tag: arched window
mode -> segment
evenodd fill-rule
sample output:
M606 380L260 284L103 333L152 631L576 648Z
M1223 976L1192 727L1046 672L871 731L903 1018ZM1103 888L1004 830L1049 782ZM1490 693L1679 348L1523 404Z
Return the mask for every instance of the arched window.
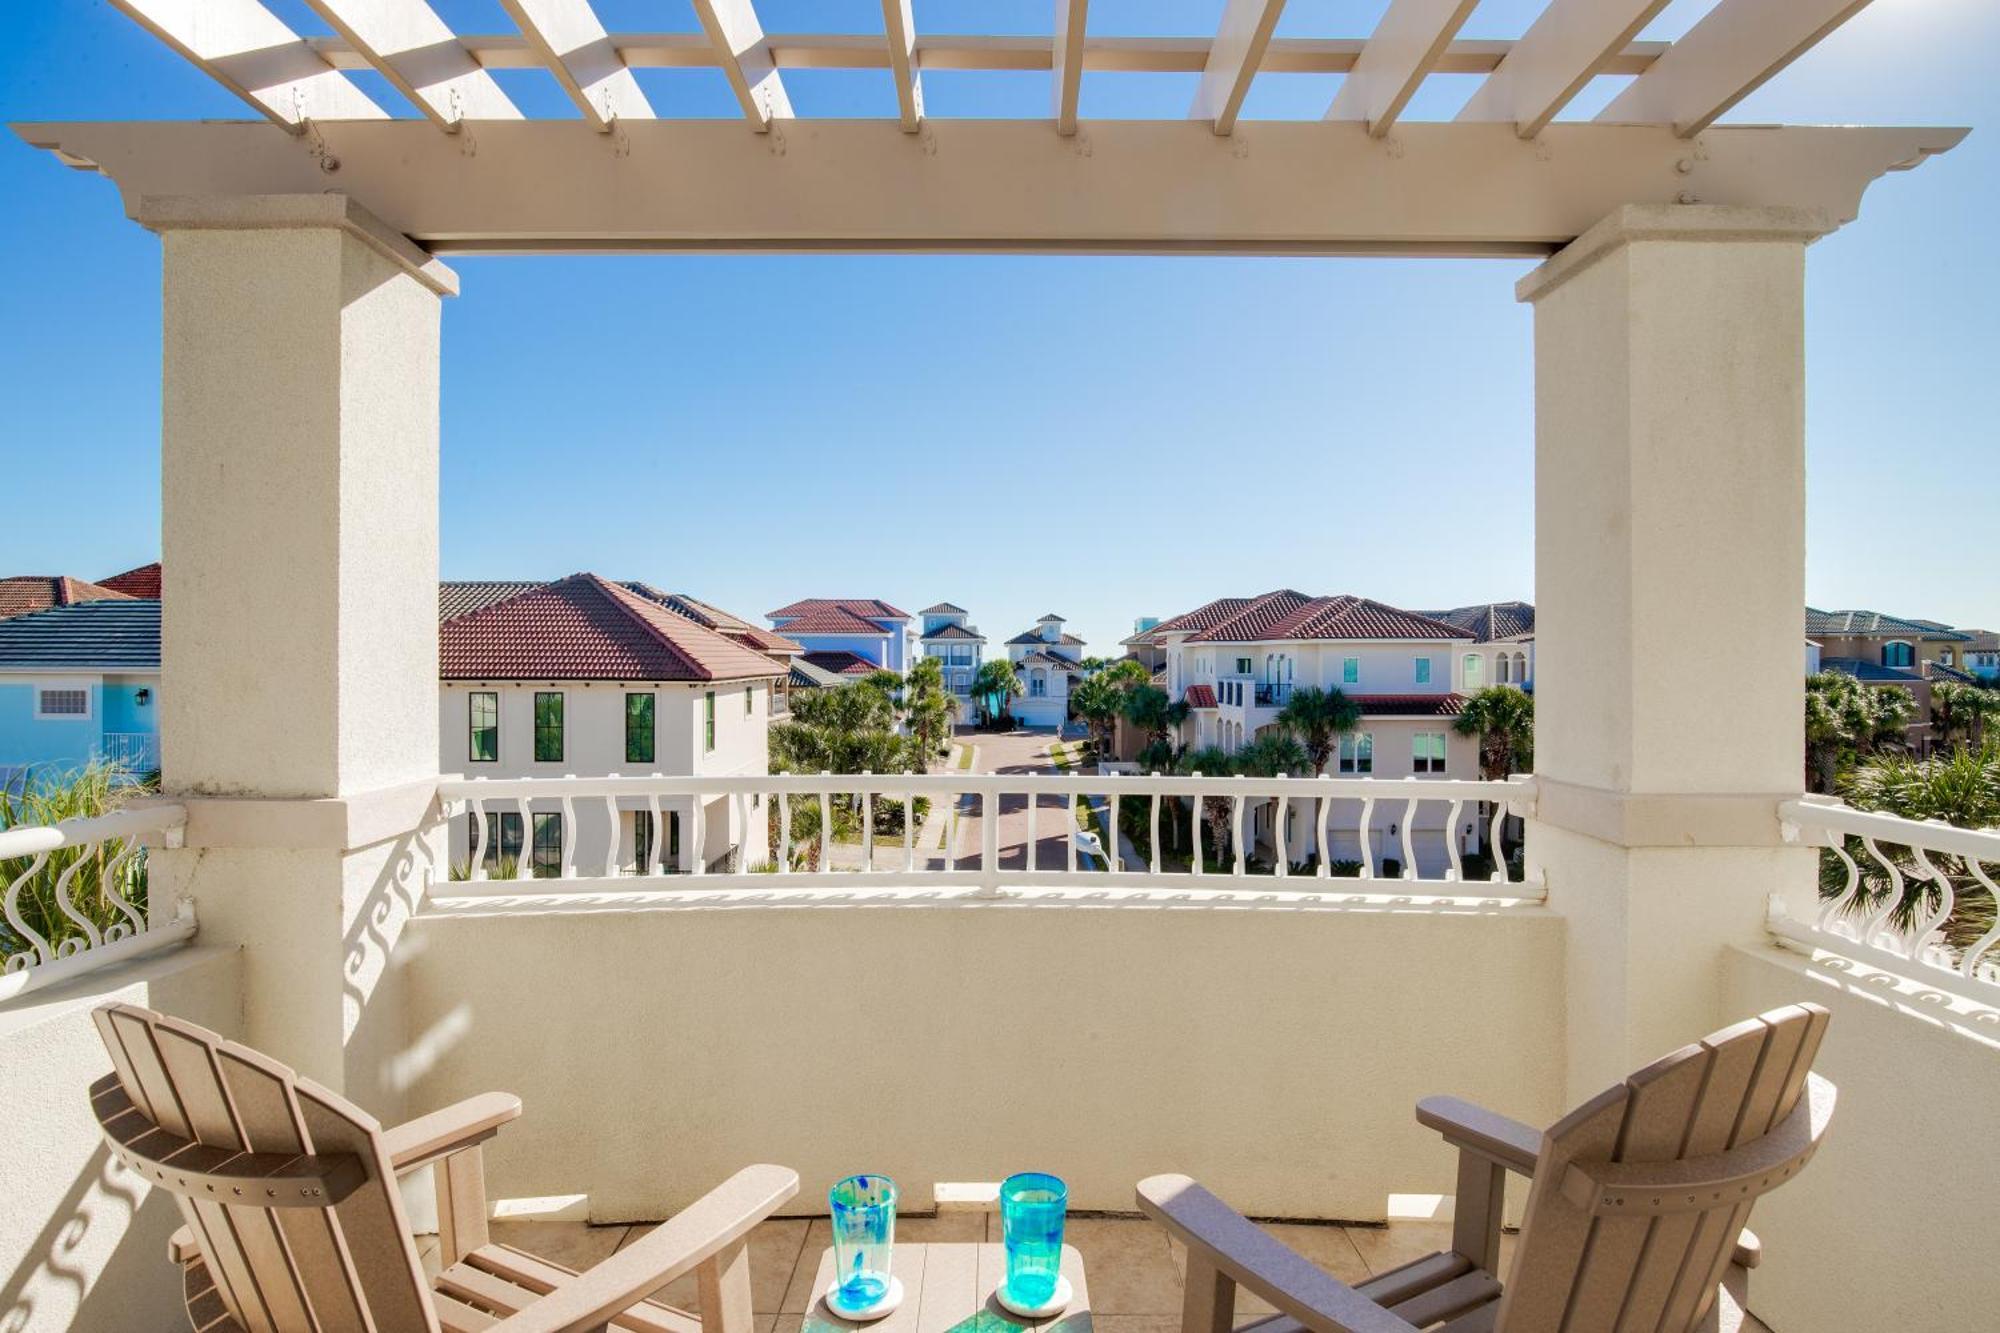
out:
M1484 685L1484 658L1477 654L1466 654L1463 659L1463 686L1468 691L1479 689Z
M1047 692L1047 676L1044 670L1038 668L1031 672L1029 694L1034 697L1044 697Z
M1513 676L1516 684L1525 685L1527 681L1527 662L1524 652L1517 651L1513 656Z
M1881 653L1882 666L1894 668L1910 668L1914 663L1915 655L1913 645L1906 641L1891 641L1884 644Z
M1496 684L1511 684L1511 660L1508 654L1502 652L1496 656Z

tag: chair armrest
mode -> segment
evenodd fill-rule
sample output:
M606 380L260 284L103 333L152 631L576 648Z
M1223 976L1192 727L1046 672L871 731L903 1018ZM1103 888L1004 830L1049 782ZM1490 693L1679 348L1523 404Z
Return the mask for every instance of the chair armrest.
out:
M1196 1255L1204 1257L1214 1268L1316 1333L1415 1333L1415 1327L1319 1269L1185 1175L1160 1175L1141 1181L1136 1192L1139 1207Z
M1542 1144L1542 1132L1515 1120L1454 1097L1434 1096L1420 1099L1415 1115L1419 1123L1440 1133L1450 1145L1479 1154L1524 1177L1532 1177Z
M489 1091L383 1131L383 1146L395 1173L403 1174L494 1137L500 1126L521 1116L523 1104L516 1095Z
M188 1261L201 1255L201 1250L189 1226L182 1226L174 1231L169 1238L168 1246L170 1261L177 1265L185 1265Z
M775 1165L754 1165L744 1169L669 1220L602 1262L560 1285L528 1307L493 1325L489 1333L579 1333L600 1328L608 1321L746 1236L758 1222L798 1192L798 1173Z
M1745 1269L1755 1269L1761 1265L1763 1254L1761 1240L1752 1232L1746 1228L1741 1231L1732 1254L1732 1264Z

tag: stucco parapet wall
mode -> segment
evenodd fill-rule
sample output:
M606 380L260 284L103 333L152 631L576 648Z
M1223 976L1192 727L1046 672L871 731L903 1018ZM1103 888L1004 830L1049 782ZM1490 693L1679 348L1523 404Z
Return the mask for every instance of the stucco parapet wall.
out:
M1627 204L1610 213L1516 283L1517 301L1536 302L1588 267L1633 242L1762 242L1807 244L1834 230L1838 224L1824 209L1689 204L1685 205Z
M424 780L366 792L327 798L252 798L176 795L167 799L186 808L187 816L179 845L189 848L216 848L351 851L392 840L437 821L436 780Z
M1621 847L1772 847L1794 845L1786 843L1780 809L1782 802L1799 799L1796 793L1693 794L1620 792L1569 783L1537 774L1533 818L1540 823Z
M150 230L278 230L332 228L347 233L392 261L440 296L457 296L460 286L456 272L343 193L224 196L143 195L132 218Z

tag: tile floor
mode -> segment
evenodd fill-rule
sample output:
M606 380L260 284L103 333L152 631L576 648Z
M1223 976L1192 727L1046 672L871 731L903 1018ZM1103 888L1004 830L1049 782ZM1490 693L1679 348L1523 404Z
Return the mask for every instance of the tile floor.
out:
M1095 1333L1177 1333L1185 1261L1183 1250L1155 1225L1140 1219L1081 1216L1069 1219L1066 1238L1086 1261ZM752 1302L759 1333L797 1333L814 1295L811 1288L821 1253L831 1243L825 1219L774 1219L759 1226L751 1237ZM1305 1224L1270 1224L1268 1229L1337 1278L1352 1283L1449 1246L1449 1223L1401 1221L1382 1227L1348 1227ZM646 1226L594 1226L572 1222L509 1221L492 1223L493 1239L574 1269L588 1268L650 1229ZM981 1213L898 1218L898 1240L934 1242L998 1240L998 1219ZM664 1288L658 1299L691 1312L699 1307L693 1276ZM1270 1312L1271 1306L1246 1293L1239 1293L1238 1314L1243 1319ZM436 1265L436 1237L422 1237L419 1244L427 1265ZM1770 1333L1760 1321L1739 1317L1741 1333ZM1503 1236L1503 1262L1511 1258L1514 1236ZM1738 1326L1725 1311L1724 1329Z

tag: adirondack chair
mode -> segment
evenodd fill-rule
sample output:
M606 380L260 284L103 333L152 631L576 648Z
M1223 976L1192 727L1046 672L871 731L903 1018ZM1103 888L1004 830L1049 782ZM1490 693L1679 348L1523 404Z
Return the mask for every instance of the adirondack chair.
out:
M1184 1175L1153 1176L1138 1185L1139 1207L1188 1247L1182 1333L1227 1333L1239 1284L1281 1312L1250 1324L1266 1333L1409 1333L1424 1328L1456 1333L1680 1333L1718 1327L1717 1288L1733 1263L1747 1269L1759 1260L1758 1244L1743 1229L1755 1199L1796 1175L1817 1148L1834 1107L1834 1087L1810 1071L1829 1016L1819 1006L1798 1004L1731 1026L1658 1061L1575 1109L1545 1133L1451 1097L1420 1101L1416 1118L1460 1151L1452 1247L1350 1287L1323 1272ZM1499 1278L1502 1187L1509 1170L1532 1179L1523 1226L1504 1288Z
M798 1191L796 1173L769 1164L747 1167L667 1222L582 1274L489 1240L481 1144L522 1112L518 1097L488 1093L385 1131L368 1113L270 1059L204 1029L134 1006L113 1003L93 1014L115 1069L90 1088L94 1107L113 1158L176 1198L187 1225L171 1241L169 1257L182 1265L187 1315L201 1333L326 1333L367 1329L382 1333L551 1333L608 1328L625 1333L752 1333L747 1237L753 1226ZM394 1177L430 1164L436 1164L442 1271L427 1280L407 1223ZM645 1299L690 1270L698 1273L699 1318ZM133 1326L158 1324L134 1311Z

